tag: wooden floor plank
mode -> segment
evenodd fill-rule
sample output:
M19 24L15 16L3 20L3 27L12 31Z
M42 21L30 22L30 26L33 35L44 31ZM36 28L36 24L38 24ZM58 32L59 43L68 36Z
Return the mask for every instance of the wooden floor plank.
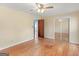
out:
M71 44L67 42L61 41L57 41L50 39L39 39L39 42L36 44L34 40L33 40L26 42L23 43L9 48L2 50L0 52L8 53L10 56L79 56L79 45L73 44Z

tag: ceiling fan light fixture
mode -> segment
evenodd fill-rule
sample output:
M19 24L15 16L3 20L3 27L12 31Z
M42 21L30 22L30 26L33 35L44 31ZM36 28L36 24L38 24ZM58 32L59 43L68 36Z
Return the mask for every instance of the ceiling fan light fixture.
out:
M36 11L39 13L42 11L39 9Z
M39 13L42 13L46 10L44 9L37 9L38 14Z
M36 3L37 8L37 12L40 13L42 13L48 9L50 9L54 7L52 6L48 6L44 4L49 4L47 3Z
M43 13L45 10L46 9L41 9L41 13Z

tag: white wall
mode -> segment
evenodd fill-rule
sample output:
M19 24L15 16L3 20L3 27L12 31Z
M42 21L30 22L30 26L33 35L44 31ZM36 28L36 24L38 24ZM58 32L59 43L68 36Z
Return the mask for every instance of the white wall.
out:
M55 31L54 28L55 30L55 26L53 25L55 25L54 21L58 18L60 18L65 17L70 18L70 31L69 29L70 33L70 37L69 35L70 39L68 40L72 43L74 43L79 44L79 11L74 12L60 15L48 16L46 16L44 17L45 21L45 37L50 38L54 39L52 38L56 36L54 35Z
M53 16L46 16L48 17L44 17L44 37L46 38L55 39L55 34L54 36L55 32L54 34L55 30L55 20Z
M14 45L21 43L25 41L32 40L33 38L33 24L34 16L28 13L20 12L22 11L15 10L8 8L5 6L0 6L0 50Z
M73 43L79 44L79 25L78 27L79 23L79 12L75 14L73 14L71 15L70 20L70 42Z

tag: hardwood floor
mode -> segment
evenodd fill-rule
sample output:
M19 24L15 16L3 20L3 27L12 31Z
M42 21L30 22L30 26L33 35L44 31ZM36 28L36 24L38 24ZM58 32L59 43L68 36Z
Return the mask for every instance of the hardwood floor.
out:
M33 41L35 40L33 40L26 42L23 43L9 48L5 49L1 51L0 52L8 53L10 56L79 56L79 45L72 44L62 41L56 41L49 39L39 39L39 42L37 44Z

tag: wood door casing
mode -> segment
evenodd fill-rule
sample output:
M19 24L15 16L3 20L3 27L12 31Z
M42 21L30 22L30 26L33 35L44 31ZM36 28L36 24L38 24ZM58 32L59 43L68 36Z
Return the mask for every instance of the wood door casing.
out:
M38 37L44 38L44 20L42 19L40 20L38 20Z

